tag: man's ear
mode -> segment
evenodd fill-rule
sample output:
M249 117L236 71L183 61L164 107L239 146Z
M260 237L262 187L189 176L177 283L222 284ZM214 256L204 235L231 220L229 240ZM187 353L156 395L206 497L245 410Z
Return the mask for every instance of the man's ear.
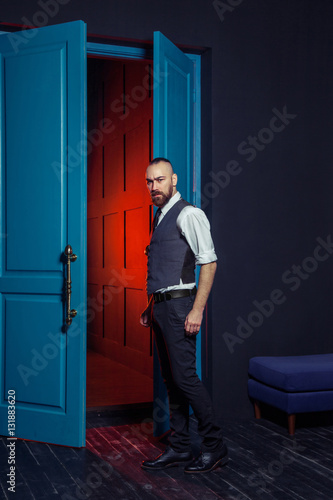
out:
M177 174L173 173L175 174L172 174L172 185L175 187L177 184L178 179Z

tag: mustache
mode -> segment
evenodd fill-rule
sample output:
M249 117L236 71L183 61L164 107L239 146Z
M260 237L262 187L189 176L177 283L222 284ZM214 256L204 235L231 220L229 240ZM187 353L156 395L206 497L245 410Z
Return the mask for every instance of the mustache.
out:
M163 193L159 191L152 191L151 194L153 196L158 195L162 195Z

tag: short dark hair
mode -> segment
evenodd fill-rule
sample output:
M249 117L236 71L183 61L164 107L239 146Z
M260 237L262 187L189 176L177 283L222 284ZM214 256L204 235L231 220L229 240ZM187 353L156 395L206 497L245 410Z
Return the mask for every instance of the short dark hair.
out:
M156 157L149 163L149 167L151 165L155 165L161 162L165 162L170 164L172 170L172 174L174 172L173 167L171 163L167 158L161 157Z
M168 164L172 165L170 161L166 158L162 157L157 157L153 159L149 164L150 165L159 164L157 163L163 162L170 163Z

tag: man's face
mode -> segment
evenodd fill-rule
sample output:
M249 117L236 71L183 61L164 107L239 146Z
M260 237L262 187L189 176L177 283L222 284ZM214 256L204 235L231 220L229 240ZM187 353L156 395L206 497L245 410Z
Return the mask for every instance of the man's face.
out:
M176 174L172 173L172 169L169 163L161 161L157 164L152 165L148 166L146 173L146 178L147 186L151 196L152 201L154 205L159 207L163 207L176 192L177 176Z

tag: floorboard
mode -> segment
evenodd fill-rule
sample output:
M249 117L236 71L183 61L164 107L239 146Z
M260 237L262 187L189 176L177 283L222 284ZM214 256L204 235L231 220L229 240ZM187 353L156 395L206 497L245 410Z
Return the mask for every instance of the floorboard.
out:
M86 499L101 500L213 500L333 500L333 422L322 425L299 426L294 438L288 436L286 427L271 420L226 420L222 422L225 439L230 455L229 464L205 475L184 475L183 468L177 467L155 472L144 470L140 467L142 460L157 456L165 447L165 438L160 440L152 436L151 408L149 404L136 407L101 408L97 411L87 411L87 439L86 448L77 449L21 440L16 441L16 489L15 496L8 491L7 438L0 438L1 473L0 478L0 499L43 500L49 499L74 500ZM194 453L199 453L200 440L195 419L191 417L191 435Z

